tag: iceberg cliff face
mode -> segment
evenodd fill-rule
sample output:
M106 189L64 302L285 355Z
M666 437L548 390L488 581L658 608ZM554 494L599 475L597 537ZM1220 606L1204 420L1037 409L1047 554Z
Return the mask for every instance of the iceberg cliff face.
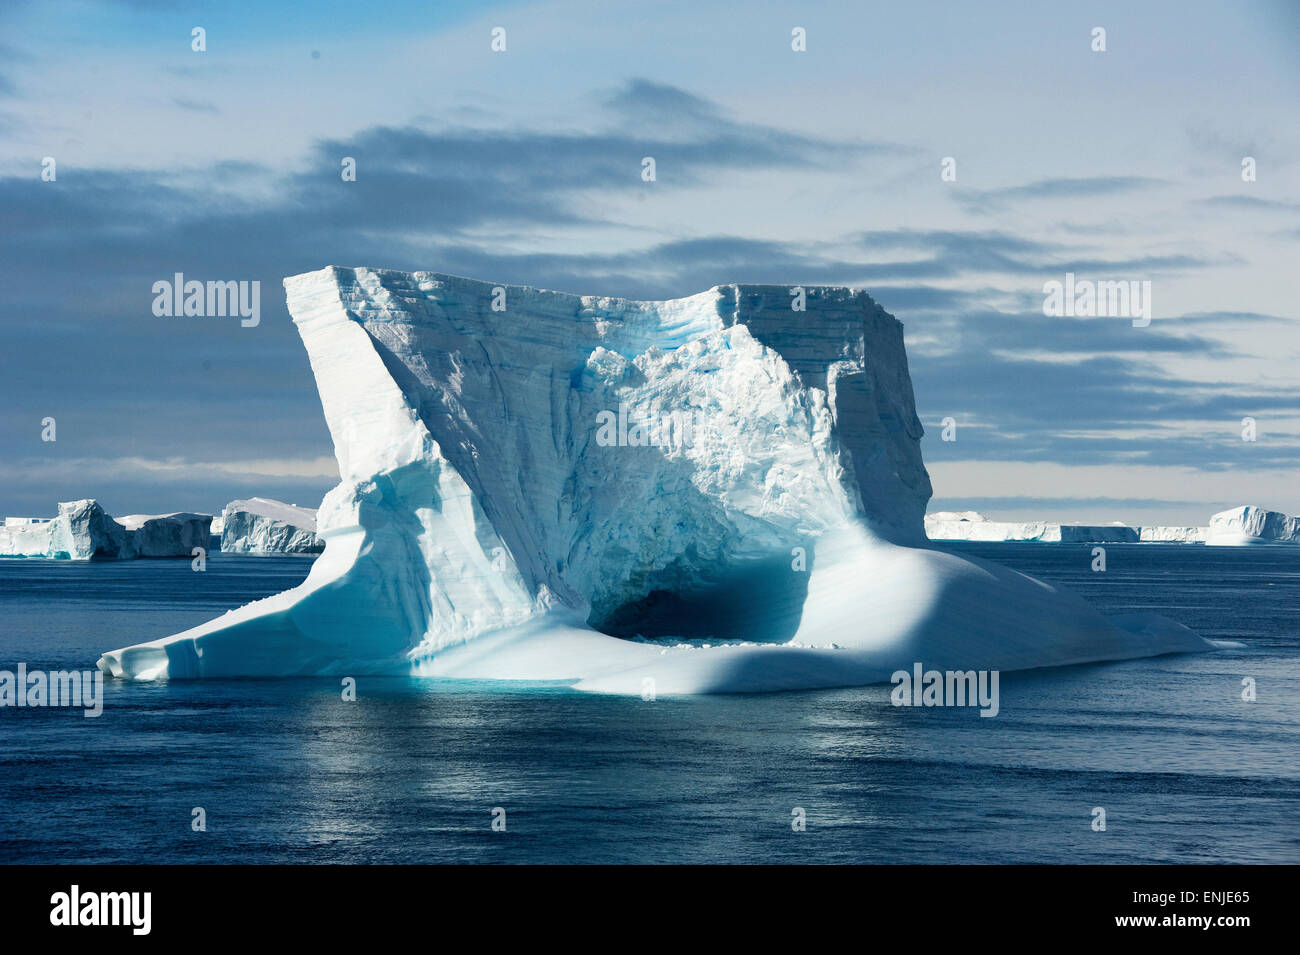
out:
M143 557L190 557L193 546L207 547L210 516L186 513L162 515L134 515L115 520L94 500L59 503L59 515L50 521L0 526L0 556L17 556L81 560L128 559Z
M1249 505L1234 508L1214 514L1210 520L1207 543L1216 546L1234 546L1254 544L1300 544L1300 517L1294 517L1275 511Z
M99 664L113 675L139 677L377 672L574 681L580 689L641 693L649 679L659 693L781 689L877 682L915 661L966 668L1010 669L1206 648L1192 632L1156 617L1109 622L1076 598L1010 570L925 549L923 517L930 494L900 324L860 291L809 287L806 312L793 312L787 287L723 286L674 302L638 302L501 286L438 274L331 268L285 280L290 310L311 360L343 479L317 512L317 531L327 546L302 585L170 638L106 653ZM704 636L730 645L704 648L623 640L606 634Z
M190 557L196 547L208 548L211 516L184 512L162 515L131 515L116 519L130 534L136 557Z
M57 516L50 521L0 528L0 556L22 556L80 560L97 559L128 559L136 556L131 535L103 511L95 500L86 500L59 503Z
M316 511L264 498L233 501L224 508L221 518L221 539L220 548L222 552L265 555L272 554L315 554L323 550L324 544L316 535Z

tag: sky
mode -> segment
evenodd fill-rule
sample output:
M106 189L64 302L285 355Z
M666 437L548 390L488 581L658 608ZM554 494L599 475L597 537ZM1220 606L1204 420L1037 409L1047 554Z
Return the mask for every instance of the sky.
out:
M330 264L439 271L581 293L665 299L732 282L857 285L903 322L935 511L973 509L1002 518L1204 525L1212 512L1247 503L1300 514L1300 5L1294 2L1002 3L488 3L4 0L0 17L0 515L51 516L57 501L96 497L110 513L217 512L229 500L257 495L313 507L338 478L309 363L284 306L281 278ZM155 316L153 284L181 272L187 279L261 282L261 320ZM1077 279L1151 282L1152 320L1045 315L1044 283ZM655 158L655 180L642 180L643 157ZM355 159L356 181L340 175L344 157ZM505 50L492 50L494 28L504 29Z

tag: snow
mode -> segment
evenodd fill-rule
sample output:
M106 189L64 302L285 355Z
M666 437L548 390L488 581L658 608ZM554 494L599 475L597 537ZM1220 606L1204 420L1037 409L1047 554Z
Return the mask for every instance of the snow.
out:
M342 478L316 514L325 549L302 585L176 635L103 654L99 666L116 676L139 678L386 673L563 682L594 692L667 694L791 689L877 682L918 660L937 667L1013 669L1207 649L1208 644L1185 628L1153 615L1110 622L1077 597L997 565L942 553L926 546L923 518L930 493L900 325L860 290L807 287L807 312L793 312L788 287L731 285L667 303L586 297L440 275L332 267L285 280L289 305L316 378ZM634 439L638 426L676 415L691 421L691 439L653 444ZM618 442L597 440L602 413L633 424Z
M209 516L184 512L162 515L131 515L114 521L93 498L79 501L60 503L58 516L47 522L10 525L8 519L0 531L0 556L15 556L72 559L131 559L141 557L190 557L194 546L207 546Z
M1207 544L1215 546L1236 546L1252 544L1300 544L1300 518L1252 505L1244 505L1214 514L1210 520Z
M233 501L224 508L221 518L221 552L252 554L303 554L320 552L324 545L316 535L316 511L270 499L256 498Z

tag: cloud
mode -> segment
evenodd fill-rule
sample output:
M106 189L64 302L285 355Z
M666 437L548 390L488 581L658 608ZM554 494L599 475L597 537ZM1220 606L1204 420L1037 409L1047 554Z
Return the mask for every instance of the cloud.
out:
M0 414L6 500L121 493L129 510L148 509L147 488L168 486L168 507L210 508L251 487L278 488L307 501L333 484L330 442L305 354L282 302L280 278L332 264L429 269L578 292L656 299L681 296L726 282L858 285L906 323L915 389L928 423L952 413L964 426L957 444L926 441L926 455L939 461L984 460L992 453L1028 461L1157 462L1251 469L1300 464L1296 441L1274 433L1243 453L1231 427L1246 413L1265 423L1297 414L1295 394L1231 381L1202 383L1164 372L1161 360L1232 358L1234 344L1209 337L1210 325L1281 321L1250 309L1194 313L1137 330L1124 320L1047 319L1040 314L1042 283L1070 271L1099 278L1146 277L1234 264L1235 255L1156 248L1126 256L1079 232L1042 238L1002 229L894 228L792 241L782 223L752 233L651 231L622 211L642 190L641 157L656 156L659 189L691 201L740 173L845 170L874 155L909 153L897 143L803 136L779 127L738 121L712 101L666 84L635 79L603 97L586 130L380 126L318 142L305 162L289 168L222 160L196 169L108 170L61 164L56 184L28 175L0 179L0 275L7 288L0 367L9 399ZM252 330L221 319L158 319L151 314L151 284L180 270L189 278L261 281L262 325ZM1126 193L1161 184L1138 176L1048 180L970 195L992 204ZM38 423L48 414L59 421L58 445L40 447ZM358 181L344 183L339 174L344 156L357 160ZM181 504L181 492L214 498ZM706 209L692 223L713 223Z
M1300 417L1300 395L1291 388L1268 388L1182 378L1163 372L1149 361L1102 354L1073 361L1000 353L996 336L972 322L972 329L949 354L914 354L909 361L922 420L932 431L922 443L927 462L1010 460L1129 466L1144 464L1216 470L1252 470L1300 466L1300 436L1289 432L1285 423ZM934 426L946 415L958 421L958 441L944 442L933 439ZM1256 417L1261 437L1254 444L1240 440L1241 418ZM1058 350L1054 340L1039 341L1026 340L1026 351L1039 344L1044 353Z
M1017 186L983 190L957 190L952 193L958 201L973 209L988 210L1025 200L1055 200L1112 196L1166 185L1164 180L1139 176L1093 176L1089 177L1043 179Z
M177 107L188 111L213 115L219 115L221 111L216 105L210 102L190 99L186 98L173 98L171 102Z
M1277 212L1291 212L1300 211L1300 202L1278 200L1246 195L1220 195L1196 200L1198 204L1214 207L1221 207L1245 210Z
M184 482L206 481L216 478L245 482L293 479L326 479L337 482L338 472L336 460L332 456L311 458L265 458L245 460L194 460L181 457L163 459L136 457L96 458L24 459L20 461L0 463L0 479L55 480L65 477L69 470L93 472L114 479L141 478L153 481Z
M653 117L660 120L682 117L694 120L722 121L722 113L716 104L676 87L651 81L643 78L634 78L606 99L604 105L608 108L624 115L630 120L644 120Z

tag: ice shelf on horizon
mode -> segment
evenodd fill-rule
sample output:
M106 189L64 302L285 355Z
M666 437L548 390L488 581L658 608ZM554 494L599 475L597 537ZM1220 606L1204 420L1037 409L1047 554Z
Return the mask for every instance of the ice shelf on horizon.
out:
M1004 541L1106 543L1138 542L1140 529L1121 524L1076 524L1041 521L1022 522L992 521L977 512L937 512L925 515L924 524L927 536L931 540Z
M566 681L581 690L639 695L778 690L877 683L918 661L937 669L1008 670L1210 649L1189 628L1152 613L1106 618L1077 596L991 562L956 556L928 546L923 521L930 492L900 323L859 289L725 284L676 301L639 301L554 292L433 273L331 267L286 279L288 307L310 359L342 477L317 511L317 532L326 545L303 584L180 633L104 653L100 668L124 678L396 674L499 680Z
M1190 543L1226 546L1269 544L1300 544L1300 518L1246 504L1214 514L1207 526L1171 526L1147 525L1132 527L1117 522L1113 524L1073 524L1044 521L993 521L974 511L952 512L935 512L925 516L925 525L928 538L935 541L1028 542L1065 542L1096 543L1117 542Z

